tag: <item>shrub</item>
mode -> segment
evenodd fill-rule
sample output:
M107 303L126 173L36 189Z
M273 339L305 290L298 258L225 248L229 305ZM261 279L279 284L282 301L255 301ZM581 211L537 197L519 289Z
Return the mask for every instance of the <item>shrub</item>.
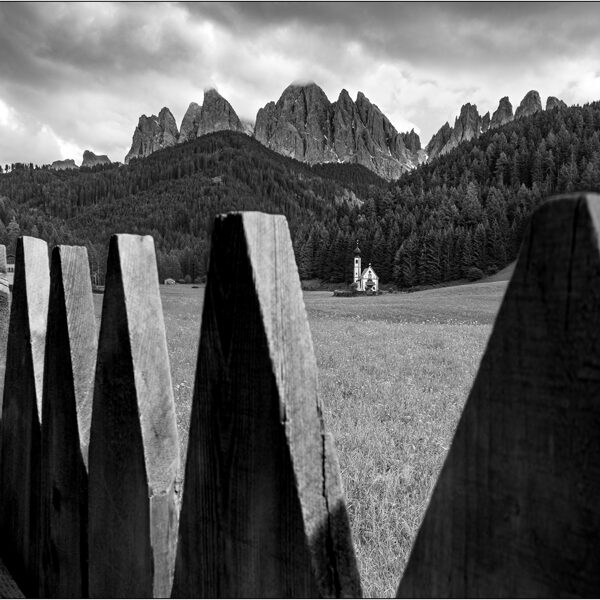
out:
M320 289L321 287L321 280L317 279L312 279L308 280L301 280L301 286L303 290L308 291L316 291Z
M476 267L470 267L467 271L466 276L469 281L475 281L480 279L484 277L484 274L481 269L480 269Z

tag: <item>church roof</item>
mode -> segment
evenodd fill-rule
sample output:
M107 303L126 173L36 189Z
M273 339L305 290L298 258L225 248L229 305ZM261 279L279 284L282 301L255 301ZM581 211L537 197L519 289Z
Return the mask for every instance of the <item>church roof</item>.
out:
M375 272L371 265L369 263L369 267L365 268L362 272L362 277L364 277L367 273L370 269L371 270L374 278L378 279L378 277Z

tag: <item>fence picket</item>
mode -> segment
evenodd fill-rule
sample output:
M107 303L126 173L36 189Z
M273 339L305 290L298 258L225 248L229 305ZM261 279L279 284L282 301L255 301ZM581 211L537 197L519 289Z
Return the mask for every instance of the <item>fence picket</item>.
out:
M153 241L151 236L113 235L110 242L98 351L89 451L89 591L91 597L164 597L170 594L177 528L174 483L179 464L178 446L173 394Z
M41 533L42 546L40 560L41 564L40 593L41 597L88 597L87 536L88 486L87 462L97 344L95 319L89 268L86 247L56 246L52 252L50 293L44 373L44 390L42 414Z
M600 587L598 560L600 553L600 337L600 195L566 196L544 204L534 215L471 392L398 590L398 597L531 597L596 596Z
M286 218L256 213L234 213L215 219L193 402L173 597L322 597L361 596L361 589L336 459L330 438L325 432L317 390L317 368Z
M6 347L8 335L8 330L10 311L10 293L7 275L7 264L6 247L0 244L0 419L2 413L1 400L3 396L5 368L6 366Z
M49 288L48 250L46 242L30 237L20 237L17 242L13 291L8 337L2 416L0 428L0 553L3 561L18 585L26 596L38 596L39 510L40 472L41 412L45 344Z

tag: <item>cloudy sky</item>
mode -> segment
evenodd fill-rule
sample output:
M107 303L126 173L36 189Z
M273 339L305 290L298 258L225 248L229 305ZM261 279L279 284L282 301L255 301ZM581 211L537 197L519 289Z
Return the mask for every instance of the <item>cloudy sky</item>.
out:
M310 3L306 2L258 3L0 3L0 164L15 162L49 163L56 159L73 158L79 165L84 148L122 162L140 114L157 114L164 105L172 110L178 125L190 101L202 102L204 88L215 87L229 100L241 118L254 121L257 110L270 100L276 100L291 81L316 81L333 102L343 87L354 97L359 90L382 109L399 131L417 129L424 145L445 121L453 122L463 103L474 102L482 113L495 110L500 97L508 95L515 108L528 90L537 88L544 103L547 95L556 95L570 104L600 100L600 4L592 3Z

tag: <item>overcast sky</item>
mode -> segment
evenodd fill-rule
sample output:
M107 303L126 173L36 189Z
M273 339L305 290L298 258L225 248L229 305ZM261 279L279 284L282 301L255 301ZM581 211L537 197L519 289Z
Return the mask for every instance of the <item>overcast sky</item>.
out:
M496 110L500 97L508 95L515 109L527 91L537 88L545 105L547 95L556 95L570 104L600 100L600 4L592 3L292 3L205 4L149 3L0 3L0 163L23 162L45 163L72 157L79 165L85 148L122 162L140 114L157 114L164 105L170 108L179 124L190 101L202 102L204 88L215 87L229 100L241 118L254 121L257 110L271 100L276 100L291 81L316 81L333 102L344 87L355 98L359 90L380 107L400 132L415 128L424 146L446 120L452 125L463 103L476 103L481 113Z

